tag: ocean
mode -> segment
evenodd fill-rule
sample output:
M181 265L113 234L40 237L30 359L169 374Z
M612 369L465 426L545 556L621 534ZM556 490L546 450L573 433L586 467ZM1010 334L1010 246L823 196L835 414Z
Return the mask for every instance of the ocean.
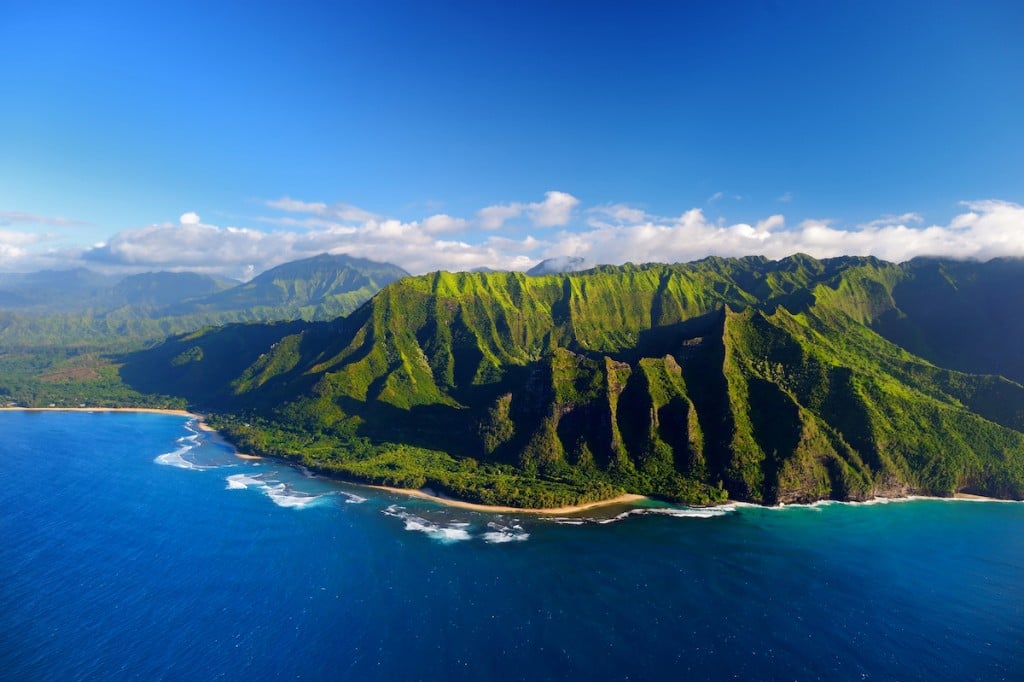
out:
M764 509L740 505L694 510L653 503L642 509L606 509L558 519L478 513L315 477L282 462L242 460L225 443L181 417L134 413L0 413L0 678L7 680L136 679L546 680L759 679L1024 679L1024 504L927 500Z

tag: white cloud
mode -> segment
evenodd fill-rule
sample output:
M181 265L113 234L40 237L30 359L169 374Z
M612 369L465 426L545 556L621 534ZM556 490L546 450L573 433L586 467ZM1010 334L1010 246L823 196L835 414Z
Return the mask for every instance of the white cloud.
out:
M524 204L515 203L514 204L496 205L489 206L481 209L476 213L476 218L480 227L486 230L496 230L503 226L506 221L521 215L524 209Z
M13 225L17 224L40 225L45 225L57 227L76 227L90 225L87 222L65 218L60 216L49 216L20 211L0 211L0 225Z
M547 191L543 201L530 203L515 203L492 205L479 210L476 215L477 223L482 229L493 230L500 228L509 220L526 214L535 227L552 227L563 226L569 223L574 208L581 202L571 194L558 191Z
M341 202L329 205L322 202L308 202L294 199L286 196L279 199L264 202L268 207L285 212L310 214L350 222L363 222L379 218L380 216L356 206Z
M269 200L265 202L268 207L287 212L322 214L326 213L327 209L327 205L322 202L308 202L292 199L288 196L284 196L279 199L273 200Z
M551 246L541 251L542 256L578 255L597 263L689 261L710 255L729 256L762 255L778 259L801 251L820 258L844 255L871 255L897 262L920 256L986 259L999 256L1024 256L1024 207L1010 202L984 201L964 204L970 211L954 217L948 225L911 226L923 222L916 213L884 217L853 229L842 229L824 220L806 220L789 230L782 215L769 216L753 225L738 223L730 225L708 221L700 209L693 209L672 220L649 220L627 225L601 225L587 231L561 232Z
M353 225L338 221L324 218L312 217L308 217L296 218L288 216L274 218L262 216L255 218L256 222L274 225L283 227L298 228L306 230L324 229L331 230L353 231L356 229Z
M785 192L776 199L778 202L785 203L790 203L794 198L793 193L789 191Z
M579 256L591 263L656 262L688 261L711 255L730 256L763 255L776 259L801 251L820 258L844 255L872 255L897 262L922 255L985 259L1000 256L1024 256L1024 205L995 200L969 202L944 224L928 224L916 212L886 217L847 227L824 219L789 220L780 213L747 222L710 221L698 207L671 218L654 216L624 204L604 204L583 210L578 221L572 220L580 202L568 193L548 192L542 202L492 205L467 218L437 213L420 220L407 221L374 217L357 223L333 219L329 205L319 213L293 211L298 215L282 217L273 229L203 224L195 214L187 213L177 221L123 231L92 247L59 250L42 243L53 238L25 231L0 230L0 269L25 271L45 267L74 267L82 264L110 271L189 269L245 278L278 264L326 252L341 253L395 263L416 274L438 269L460 270L482 267L523 270L548 257ZM536 223L537 234L490 234L474 231L487 225L487 217L503 223L509 213ZM310 204L289 199L293 206Z
M859 227L872 229L902 225L918 225L924 222L923 216L917 213L911 212L898 215L886 215L862 225Z
M0 244L8 246L23 246L47 240L48 236L35 233L12 230L0 230Z
M569 222L573 209L580 203L578 199L570 194L557 191L547 191L543 202L528 204L527 211L533 224L538 227L547 227L564 226Z
M426 218L423 222L423 227L425 231L431 234L451 233L465 231L471 226L467 220L459 218L454 218L446 214L437 214Z
M588 209L587 213L612 219L619 223L640 222L648 219L648 215L642 209L634 208L622 203L607 204Z
M774 214L763 220L759 221L756 225L756 231L760 233L767 233L785 226L785 219L783 215L779 214Z
M45 266L34 257L31 249L34 245L54 240L52 236L44 234L14 230L0 229L0 269L11 271L17 270L28 271Z

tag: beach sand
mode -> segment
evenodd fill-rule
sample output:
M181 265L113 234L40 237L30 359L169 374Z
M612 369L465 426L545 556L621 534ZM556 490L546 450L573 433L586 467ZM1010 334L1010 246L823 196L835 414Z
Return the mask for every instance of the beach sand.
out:
M201 421L204 416L184 410L155 408L101 407L0 407L0 411L14 411L37 412L51 411L68 412L134 412L145 413L166 414L197 419L203 429L213 431Z
M372 485L336 478L339 482L371 488L436 502L448 506L477 511L495 513L509 513L551 515L569 514L615 504L630 504L647 499L644 495L626 494L606 500L571 506L537 509L482 504L462 501L436 495L425 491ZM0 411L15 411L38 412L54 411L71 412L132 412L166 414L196 419L200 429L207 432L216 432L205 423L202 415L183 410L151 408L84 407L0 407ZM241 459L252 460L260 460L265 458L259 456L235 452L235 456Z
M642 495L632 494L625 494L609 499L578 505L553 508L525 508L506 506L490 505L468 502L440 496L423 490L416 490L364 484L355 484L362 486L431 501L457 508L492 513L536 514L541 515L566 515L605 506L620 504L626 505L649 499Z
M1006 501L1001 499L967 493L958 492L953 495L954 499L972 500L979 501Z
M539 509L483 504L463 501L437 495L427 491L372 485L326 476L347 484L376 489L426 500L452 507L482 512L548 515L567 515L610 505L629 505L648 499L644 496L635 494L625 494L610 499L578 505ZM184 410L153 408L105 407L0 407L0 411L15 411L38 412L54 411L77 412L132 412L165 414L195 419L199 428L206 432L216 433L214 429L205 423L203 415ZM959 492L953 495L953 499L963 500L1000 502L1005 500L975 494ZM259 456L236 452L234 456L246 460L260 460L265 458ZM927 498L912 496L903 499L951 499L949 498Z

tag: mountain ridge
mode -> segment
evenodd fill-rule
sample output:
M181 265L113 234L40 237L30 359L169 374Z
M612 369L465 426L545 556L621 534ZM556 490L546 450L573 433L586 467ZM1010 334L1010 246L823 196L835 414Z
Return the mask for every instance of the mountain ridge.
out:
M932 318L908 304L921 287L921 266L854 257L820 260L801 254L782 260L709 258L689 264L601 266L579 273L533 276L517 273L433 273L392 283L345 319L286 327L253 329L234 327L175 339L127 360L122 374L130 385L178 396L221 414L219 424L238 444L359 480L415 487L425 485L475 501L537 507L589 500L625 491L694 503L738 499L768 504L921 492L944 495L965 489L1006 497L1024 496L1024 386L1008 378L943 369L892 341L892 320L929 329ZM213 348L244 348L221 362L213 374L203 360ZM1024 275L1024 266L1011 262L1011 282ZM962 265L961 278L986 267Z
M194 272L154 272L118 277L103 275L81 268L69 271L32 273L21 275L0 275L0 346L62 345L68 337L93 343L135 337L146 340L161 339L171 334L191 332L202 327L237 322L264 322L295 319L317 320L329 319L351 312L387 284L409 274L397 266L343 255L322 254L271 268L244 284Z

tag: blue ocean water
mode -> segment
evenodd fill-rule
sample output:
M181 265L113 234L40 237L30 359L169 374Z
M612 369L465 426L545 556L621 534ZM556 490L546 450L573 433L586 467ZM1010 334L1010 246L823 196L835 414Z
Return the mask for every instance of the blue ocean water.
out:
M811 679L1022 679L1024 673L1024 504L929 501L768 509L738 506L715 510L685 510L658 505L630 513L623 509L557 520L470 512L315 478L279 462L241 460L225 445L181 418L155 414L23 413L0 413L0 676L4 679L428 679L467 680L766 678Z

